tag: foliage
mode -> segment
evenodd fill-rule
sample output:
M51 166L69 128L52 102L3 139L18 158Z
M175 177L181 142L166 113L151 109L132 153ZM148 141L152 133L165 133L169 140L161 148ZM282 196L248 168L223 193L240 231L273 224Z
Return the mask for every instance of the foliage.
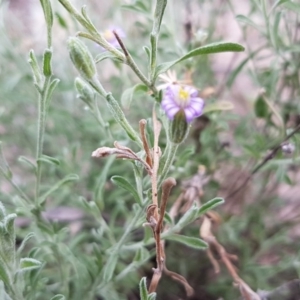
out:
M106 5L91 1L81 8L82 1L60 0L41 0L36 13L43 17L42 39L28 47L27 37L34 42L34 21L29 19L25 31L12 12L13 4L1 3L0 54L0 131L1 135L0 160L0 299L29 299L178 299L194 294L194 299L235 299L250 296L254 299L266 299L258 290L274 290L285 283L299 277L299 247L295 242L296 222L299 217L295 204L283 190L294 191L299 167L299 109L300 91L299 4L291 0L281 1L253 0L243 6L243 15L237 1L201 1L133 0L121 5L117 0ZM191 123L186 121L184 110L172 120L168 119L160 104L164 98L166 86L188 84L199 90L206 104L202 115ZM241 39L228 40L223 28L228 24L241 32ZM126 32L125 39L116 29ZM218 276L210 275L219 268ZM195 13L199 14L200 25L196 19ZM234 281L240 289L232 287Z

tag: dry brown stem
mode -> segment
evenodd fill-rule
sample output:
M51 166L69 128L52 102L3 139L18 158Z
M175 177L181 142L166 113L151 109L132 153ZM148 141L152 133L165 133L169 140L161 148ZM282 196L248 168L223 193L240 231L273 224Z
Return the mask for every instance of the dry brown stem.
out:
M181 283L184 287L188 296L193 295L194 291L185 278L179 274L168 270L166 266L166 262L164 248L164 241L161 241L161 235L164 216L166 209L167 202L171 190L176 184L175 178L167 178L162 185L162 193L160 205L160 212L158 222L153 222L154 217L153 215L153 208L156 206L153 204L148 207L147 214L148 225L152 226L153 234L155 239L156 249L156 254L157 268L153 269L153 276L149 288L149 293L155 292L160 279L163 273L175 280Z
M167 178L162 185L162 192L160 210L160 214L158 215L158 219L156 219L154 207L155 209L156 207L155 203L149 206L147 212L147 220L153 231L153 235L155 240L156 250L156 256L157 268L153 269L154 273L149 287L149 293L155 292L163 271L164 271L164 264L165 260L164 245L161 241L161 235L162 227L166 206L172 187L176 185L176 182L174 178Z
M188 283L186 279L181 275L177 273L170 271L164 265L164 273L168 276L172 278L172 279L181 283L184 287L186 291L187 296L189 297L193 295L194 294L194 290L193 289Z
M211 231L212 227L212 219L207 216L204 216L202 224L200 228L200 235L209 245L208 256L214 266L215 271L219 271L219 264L215 258L214 258L212 250L217 252L232 278L233 278L234 282L238 287L242 296L246 300L260 300L259 295L254 292L239 276L236 268L233 264L233 261L237 259L237 257L228 253L225 249L218 241Z
M97 149L92 153L92 157L95 157L100 158L112 155L116 155L117 158L129 159L139 161L144 167L149 175L151 176L152 172L152 169L148 163L137 156L137 154L135 153L129 148L125 146L120 145L116 140L114 143L115 148L106 147L102 147Z
M158 208L158 195L157 180L158 168L159 166L160 152L158 144L160 132L161 130L161 124L157 119L155 109L154 107L153 112L153 123L154 137L153 158L152 177L151 175L152 183L152 203L156 205ZM157 220L158 218L158 210L156 208L155 216Z
M146 155L146 161L151 168L153 167L153 164L151 152L150 150L148 141L146 136L145 127L147 123L148 122L144 119L143 119L139 121L139 125L140 133L143 145Z

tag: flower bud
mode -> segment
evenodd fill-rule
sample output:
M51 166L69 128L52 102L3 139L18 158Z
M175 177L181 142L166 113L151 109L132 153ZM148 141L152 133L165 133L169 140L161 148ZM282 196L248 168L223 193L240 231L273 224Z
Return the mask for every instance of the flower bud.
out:
M43 56L43 73L46 77L50 77L52 74L52 68L51 64L52 56L52 49L46 49Z
M285 154L290 154L294 153L295 149L295 145L292 143L286 142L288 143L286 143L282 145L281 146L282 152Z
M85 81L78 77L75 80L75 87L78 93L79 98L85 102L90 108L92 108L94 99L95 99L95 93Z
M88 81L91 80L95 77L97 73L95 64L93 58L85 44L81 42L78 38L72 37L68 39L68 46L70 57L74 65L79 72L82 77Z
M186 120L186 118L185 113L183 109L180 109L176 114L174 117L174 118L170 123L170 139L173 143L178 144L180 144L186 138L189 128L189 126Z

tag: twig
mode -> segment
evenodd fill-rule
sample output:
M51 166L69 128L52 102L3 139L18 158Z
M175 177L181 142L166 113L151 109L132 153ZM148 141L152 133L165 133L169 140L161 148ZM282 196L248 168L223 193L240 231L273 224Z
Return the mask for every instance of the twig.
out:
M211 231L212 224L212 220L206 216L204 216L203 222L200 228L200 235L209 245L209 257L212 262L216 271L219 269L218 263L215 258L211 259L212 257L212 248L218 253L221 259L235 283L239 288L241 294L245 300L262 300L257 293L256 293L240 278L236 269L231 260L236 260L236 256L229 254L225 249L218 241Z
M240 186L226 196L225 198L227 198L231 197L241 190L248 182L252 177L255 174L270 160L274 157L281 148L283 143L290 139L290 138L300 130L300 124L298 124L296 128L289 134L278 144L272 149L258 165L254 167L249 176L242 182Z
M151 215L149 210L151 207L155 207L155 203L148 207L147 214L147 220L151 228L152 228L156 246L156 256L157 268L153 268L153 276L149 288L149 293L155 292L158 284L163 272L164 268L165 257L164 248L160 238L161 234L162 226L163 221L167 202L172 187L176 185L176 182L174 178L169 178L164 181L162 187L162 191L160 211L159 219L157 220L155 215L155 211L153 208L153 215Z
M144 75L136 64L132 57L125 46L125 45L115 30L113 33L117 40L120 46L123 51L125 56L125 60L126 64L128 64L140 79L144 84L156 94L157 92L157 90L153 83L150 82Z

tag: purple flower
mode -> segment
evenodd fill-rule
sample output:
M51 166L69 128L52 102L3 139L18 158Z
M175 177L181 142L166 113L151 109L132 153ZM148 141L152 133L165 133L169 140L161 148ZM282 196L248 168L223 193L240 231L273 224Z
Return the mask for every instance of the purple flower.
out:
M113 32L114 31L116 32L118 36L122 39L126 37L126 35L124 31L121 28L117 27L111 27L107 29L102 33L104 37L112 46L116 47L120 47L120 46Z
M181 110L183 110L185 115L186 120L189 124L195 118L200 116L203 112L204 104L204 100L198 97L198 91L194 88L190 86L180 85L176 84L172 84L167 87L161 104L163 109L167 115L170 120L173 120L175 115Z

